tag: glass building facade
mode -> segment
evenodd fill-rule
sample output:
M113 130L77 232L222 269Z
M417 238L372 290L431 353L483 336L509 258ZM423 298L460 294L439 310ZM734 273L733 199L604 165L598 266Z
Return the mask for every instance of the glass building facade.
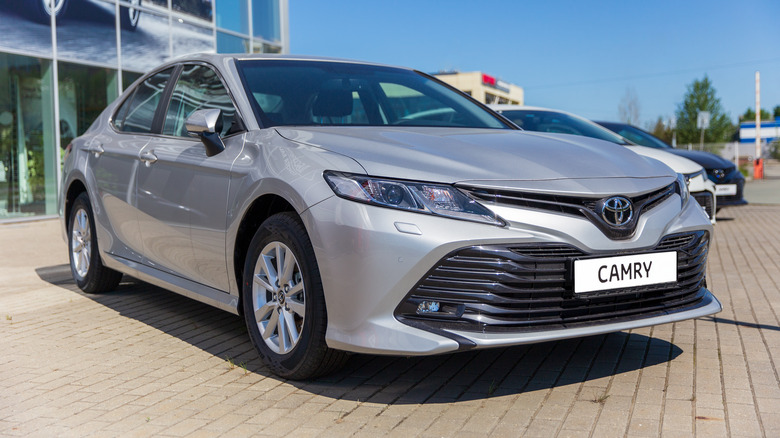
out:
M165 61L185 54L201 52L242 53L289 53L287 0L1 0L0 5L0 94L0 222L55 216L61 168L61 149L88 128L100 112L128 86L145 72Z

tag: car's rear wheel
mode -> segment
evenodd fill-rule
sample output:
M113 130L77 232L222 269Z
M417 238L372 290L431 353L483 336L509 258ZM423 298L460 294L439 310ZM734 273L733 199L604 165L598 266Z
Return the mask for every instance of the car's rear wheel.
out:
M29 12L33 17L37 21L44 24L49 24L51 15L55 14L58 19L63 16L67 8L70 1L68 0L32 0Z
M294 213L285 212L273 215L263 222L250 243L243 273L243 310L250 338L266 365L277 375L291 379L307 379L332 372L342 366L347 357L346 353L331 349L326 345L325 338L327 319L323 289L318 267L311 243L303 225Z
M72 207L68 224L69 250L70 265L73 277L79 288L88 293L99 293L115 289L121 280L122 274L104 266L99 254L94 217L87 193L83 192L75 200Z
M128 30L133 31L137 29L138 23L140 19L141 11L138 7L140 7L141 0L130 0L132 7L120 6L120 23L122 28Z

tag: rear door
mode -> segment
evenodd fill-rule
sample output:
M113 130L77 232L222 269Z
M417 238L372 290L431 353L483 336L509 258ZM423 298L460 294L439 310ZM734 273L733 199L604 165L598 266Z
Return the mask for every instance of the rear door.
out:
M152 138L152 128L156 113L173 71L172 67L152 75L138 85L118 108L112 119L111 124L92 138L86 148L89 153L87 161L97 192L96 204L99 208L95 209L96 219L110 232L110 236L100 236L101 243L107 252L130 260L139 261L141 257L142 245L136 209L136 189L135 184L136 170L139 164L138 155L143 148Z

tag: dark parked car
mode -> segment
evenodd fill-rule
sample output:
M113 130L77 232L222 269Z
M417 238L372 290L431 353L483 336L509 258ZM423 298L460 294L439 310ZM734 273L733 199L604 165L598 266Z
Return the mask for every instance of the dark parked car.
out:
M637 127L624 123L596 121L601 125L639 145L661 149L696 162L705 168L709 179L716 184L717 208L728 206L743 205L748 204L742 195L745 181L744 177L732 162L714 154L701 151L692 151L681 149L676 149L649 133Z

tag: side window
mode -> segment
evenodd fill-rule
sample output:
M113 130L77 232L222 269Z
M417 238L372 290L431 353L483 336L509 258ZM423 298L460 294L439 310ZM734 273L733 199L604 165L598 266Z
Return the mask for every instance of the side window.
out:
M184 137L188 137L185 122L192 112L201 109L222 109L223 125L220 134L224 136L229 133L236 118L236 111L226 89L216 73L211 68L200 65L185 65L175 86L165 119L163 134Z
M148 78L140 84L138 86L131 97L126 100L120 107L116 113L114 124L116 128L123 132L146 133L150 133L152 128L155 113L165 88L170 78L173 71L173 66Z

